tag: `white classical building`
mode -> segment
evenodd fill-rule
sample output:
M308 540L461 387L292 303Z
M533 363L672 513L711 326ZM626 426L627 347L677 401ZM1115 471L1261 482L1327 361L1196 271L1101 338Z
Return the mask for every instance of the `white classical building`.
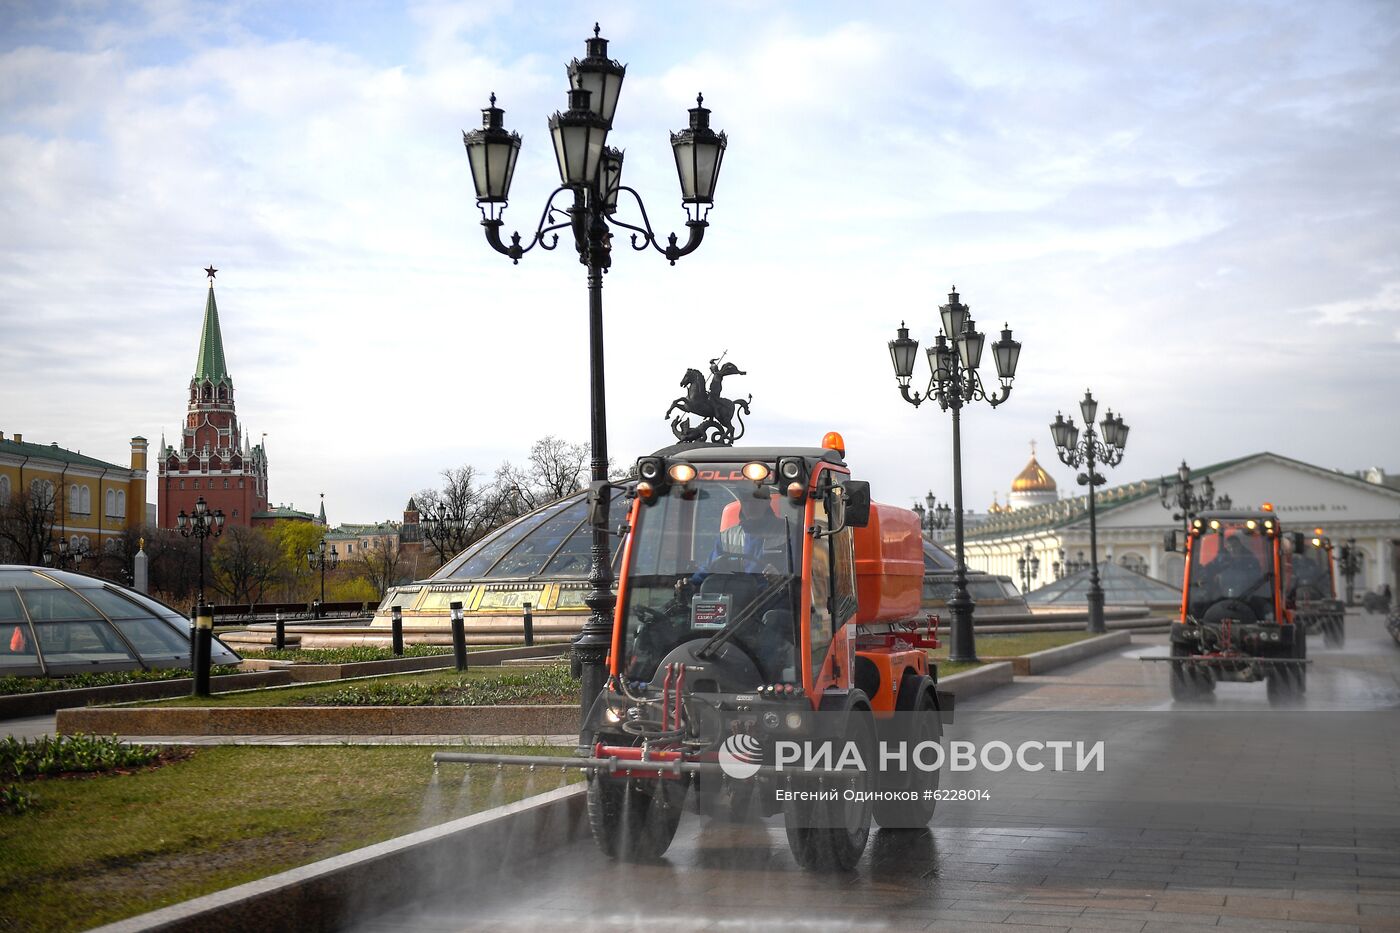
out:
M1193 485L1210 476L1217 497L1228 494L1235 509L1257 508L1270 501L1287 529L1311 532L1319 527L1338 545L1352 538L1363 560L1354 584L1357 595L1387 583L1395 591L1400 570L1400 491L1377 469L1354 475L1319 467L1266 451L1191 471ZM996 512L965 536L968 567L1020 579L1018 563L1028 545L1040 562L1031 589L1054 581L1066 568L1089 558L1089 523L1085 495ZM1096 492L1099 559L1122 564L1179 587L1184 567L1182 553L1165 551L1164 532L1183 527L1161 503L1157 477L1123 485L1100 487Z

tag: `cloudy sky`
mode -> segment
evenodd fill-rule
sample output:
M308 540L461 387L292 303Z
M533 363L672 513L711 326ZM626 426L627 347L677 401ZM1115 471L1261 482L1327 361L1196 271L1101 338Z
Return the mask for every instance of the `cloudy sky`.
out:
M749 441L812 445L830 428L844 432L853 466L886 502L950 493L950 419L930 404L915 410L898 399L885 346L902 318L926 344L937 331L937 306L955 283L985 331L1009 322L1024 346L1014 397L995 411L980 403L964 413L966 504L982 509L1025 464L1031 438L1064 489L1073 473L1053 462L1046 423L1091 388L1133 427L1126 460L1111 478L1126 481L1267 449L1331 467L1400 466L1400 7L1392 2L1103 4L982 2L756 3L181 3L6 3L0 7L0 430L125 463L129 436L177 436L207 288L201 267L214 263L227 356L245 429L268 438L274 500L309 508L324 490L332 521L388 518L445 466L519 459L538 436L588 437L585 271L564 248L511 264L483 242L461 139L493 90L524 144L506 223L530 230L556 177L545 118L565 103L564 63L580 54L596 17L628 71L611 141L627 150L626 175L664 232L684 224L667 140L700 90L730 143L705 245L672 268L654 253L619 252L605 287L611 447L620 463L670 441L662 415L684 370L724 351L748 372L727 387L754 396Z

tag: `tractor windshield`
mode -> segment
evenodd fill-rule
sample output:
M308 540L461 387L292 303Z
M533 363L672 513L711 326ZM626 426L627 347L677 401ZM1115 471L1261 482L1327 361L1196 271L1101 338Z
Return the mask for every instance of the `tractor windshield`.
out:
M1229 613L1229 618L1239 618L1242 603L1258 621L1275 619L1272 550L1273 537L1264 533L1256 521L1212 519L1197 535L1193 541L1187 578L1189 589L1187 604L1188 614L1199 620L1208 621L1221 612Z
M1330 556L1325 545L1307 541L1301 551L1294 554L1292 564L1297 598L1304 601L1331 598L1335 595L1331 572Z
M741 478L737 466L706 469L686 488L671 486L649 503L643 502L633 534L621 611L624 622L620 670L629 681L650 682L667 653L687 641L711 638L724 629L734 630L728 638L756 663L764 682L800 680L797 656L799 608L797 599L803 543L804 504L773 493L769 486L755 496L755 483Z

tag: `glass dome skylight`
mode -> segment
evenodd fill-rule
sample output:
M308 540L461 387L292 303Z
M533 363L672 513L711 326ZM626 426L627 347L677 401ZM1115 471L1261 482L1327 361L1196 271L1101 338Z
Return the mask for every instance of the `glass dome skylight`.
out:
M190 623L178 611L137 591L82 573L0 564L0 675L64 676L77 673L147 669L186 668L190 666ZM215 638L212 651L213 664L238 663L240 657Z

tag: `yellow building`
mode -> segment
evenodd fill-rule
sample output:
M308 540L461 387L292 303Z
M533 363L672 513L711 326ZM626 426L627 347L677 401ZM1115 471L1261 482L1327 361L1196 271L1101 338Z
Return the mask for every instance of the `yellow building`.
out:
M8 438L0 431L0 562L42 563L45 550L53 550L58 541L66 542L70 550L102 553L126 531L146 525L147 440L141 436L131 438L130 466L121 466L51 444L45 445L26 442L20 433Z

